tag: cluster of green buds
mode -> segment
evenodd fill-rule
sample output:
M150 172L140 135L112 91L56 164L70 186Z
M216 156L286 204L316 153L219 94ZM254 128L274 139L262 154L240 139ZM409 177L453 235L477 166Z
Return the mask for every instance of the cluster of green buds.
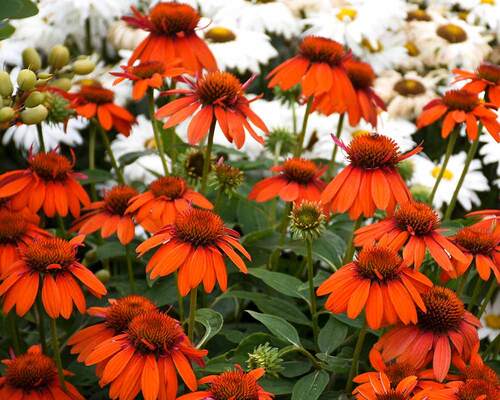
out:
M325 228L326 216L322 205L318 202L303 200L299 203L295 203L290 214L290 227L292 234L295 239L308 240L313 240L318 238Z
M290 154L294 151L297 142L296 137L293 133L288 130L284 128L277 128L270 131L266 138L265 145L266 149L276 157L285 156Z
M266 342L265 344L257 346L252 353L248 354L247 365L249 369L263 368L266 372L266 375L277 377L283 369L282 363L283 361L279 354L279 349L271 346Z
M213 167L213 174L211 174L209 184L214 187L216 191L220 191L224 193L228 196L232 196L243 182L244 178L243 172L238 168L230 165L224 162L222 156L218 161Z

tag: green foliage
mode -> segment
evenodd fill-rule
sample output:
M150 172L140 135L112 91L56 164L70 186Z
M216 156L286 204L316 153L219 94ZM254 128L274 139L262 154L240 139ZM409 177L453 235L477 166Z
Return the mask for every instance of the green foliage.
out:
M16 19L21 19L30 17L36 15L38 12L38 8L35 3L29 0L3 0L0 9L0 41L8 38L14 33L15 29L9 22L9 20Z

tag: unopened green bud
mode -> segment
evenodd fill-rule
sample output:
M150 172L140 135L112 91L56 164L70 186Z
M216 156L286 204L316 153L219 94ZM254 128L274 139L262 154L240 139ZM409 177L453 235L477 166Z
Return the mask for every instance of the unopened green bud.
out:
M0 96L5 97L11 96L11 95L13 91L13 86L11 81L10 76L6 71L0 71Z
M109 281L111 276L109 271L105 269L101 269L96 272L95 275L103 284L105 284Z
M26 100L25 103L26 108L27 107L35 107L40 104L44 101L45 97L44 93L42 93L38 91L33 91L33 93L32 91Z
M66 78L60 78L55 80L50 84L55 87L56 87L65 91L67 91L71 89L72 83L70 79Z
M33 89L36 83L37 79L37 78L36 74L32 71L28 69L24 69L19 72L19 73L17 77L17 82L19 89L23 91L27 91Z
M321 234L325 226L326 217L323 210L323 207L320 203L304 200L300 203L295 203L290 215L290 228L294 237L297 239L310 240L317 239Z
M4 108L0 108L0 123L8 122L14 118L15 112L13 108L9 107L2 107Z
M274 347L270 347L269 343L265 343L264 345L260 345L254 349L252 353L248 354L248 358L247 363L249 369L254 369L261 368L265 369L267 375L278 377L278 375L283 369L282 363L283 361L279 354L279 349Z
M95 68L95 64L91 59L85 58L84 59L80 59L76 60L73 64L73 71L78 75L86 75L92 72Z
M47 108L44 105L40 104L38 106L31 108L27 108L21 112L21 118L23 122L28 125L32 125L37 124L43 121L47 118L48 114Z
M42 62L40 54L39 54L35 48L26 48L23 52L22 54L23 64L25 68L35 71L39 70L42 66Z
M398 170L401 176L405 181L409 181L413 177L414 169L414 162L411 160L404 160L398 164Z
M70 59L70 54L68 48L63 45L55 45L51 50L49 54L48 59L49 65L56 69L60 69L66 65L67 65Z

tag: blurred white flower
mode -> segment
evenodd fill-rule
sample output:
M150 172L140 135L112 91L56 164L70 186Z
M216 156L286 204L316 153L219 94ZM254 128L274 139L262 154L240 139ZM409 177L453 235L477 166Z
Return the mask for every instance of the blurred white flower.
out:
M498 187L500 187L500 143L496 142L492 136L488 134L483 132L480 137L480 142L484 143L480 148L479 153L483 158L483 164L490 164L497 163L497 178L493 183Z
M112 23L108 31L107 37L113 47L117 50L125 49L128 50L133 50L148 36L148 32L146 31L135 28L120 20Z
M477 24L485 26L491 30L492 32L496 34L497 40L500 40L500 2L493 0L489 1L481 0L471 0L472 4L467 15L467 22L473 24Z
M295 15L299 17L306 16L310 15L310 14L332 6L331 5L329 0L280 0L285 4L286 4Z
M494 302L488 303L482 316L481 321L482 327L478 329L478 334L480 339L488 338L489 342L493 342L500 333L500 294L497 294Z

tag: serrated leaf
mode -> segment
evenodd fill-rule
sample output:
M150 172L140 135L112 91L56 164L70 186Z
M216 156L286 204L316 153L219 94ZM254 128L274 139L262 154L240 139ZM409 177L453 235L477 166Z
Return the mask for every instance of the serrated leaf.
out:
M318 338L318 343L320 351L326 354L330 354L341 345L344 341L347 335L348 331L348 327L344 324L334 318L330 316L327 322L324 327L320 330Z
M326 371L318 370L307 375L302 378L294 385L291 400L317 400L325 389L329 381L329 375Z
M197 345L197 348L201 348L222 329L224 321L223 316L219 313L211 309L205 308L201 308L196 311L195 320L204 326L205 332L203 336Z
M300 339L297 331L293 325L292 325L284 319L280 317L272 315L259 313L254 311L246 310L252 317L256 319L264 325L273 335L298 347L301 347Z
M300 292L298 288L302 285L302 281L294 277L287 274L276 272L270 271L266 269L260 268L252 268L247 272L251 275L256 277L277 291L288 296L298 298L303 298L303 296Z

